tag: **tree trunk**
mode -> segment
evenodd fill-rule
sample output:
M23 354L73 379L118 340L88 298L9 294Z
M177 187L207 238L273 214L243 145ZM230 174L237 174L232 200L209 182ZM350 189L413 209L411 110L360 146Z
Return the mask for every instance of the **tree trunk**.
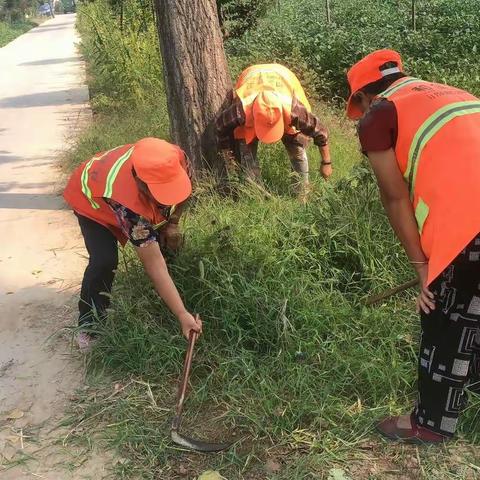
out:
M154 0L156 9L159 40L162 54L172 140L184 149L191 161L196 172L206 167L214 169L223 173L225 168L222 157L218 152L215 130L215 118L231 97L232 86L225 55L217 10L216 0Z
M330 4L330 0L326 0L326 13L327 23L330 24L331 22L331 15Z

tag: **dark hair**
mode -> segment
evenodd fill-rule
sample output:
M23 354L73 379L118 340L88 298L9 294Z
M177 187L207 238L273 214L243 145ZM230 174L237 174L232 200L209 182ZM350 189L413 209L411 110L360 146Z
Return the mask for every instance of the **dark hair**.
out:
M397 80L406 76L406 74L402 72L398 72L386 76L361 88L360 91L364 92L365 94L376 95L386 90L391 84ZM397 62L387 62L380 67L380 71L383 71L392 68L398 67Z

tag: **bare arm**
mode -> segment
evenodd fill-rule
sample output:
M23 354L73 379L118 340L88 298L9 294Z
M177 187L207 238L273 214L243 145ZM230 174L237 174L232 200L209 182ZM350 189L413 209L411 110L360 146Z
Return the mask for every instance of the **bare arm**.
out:
M171 311L177 317L182 328L183 333L187 338L191 329L201 333L202 327L201 320L198 324L192 315L187 311L176 287L168 271L168 269L157 242L152 242L144 247L134 247L141 261L157 292Z
M233 98L231 105L220 113L216 120L216 132L220 150L229 150L233 148L233 133L236 127L244 125L245 121L245 114L241 100L237 98Z
M328 142L328 132L324 125L320 121L318 117L307 109L295 96L292 102L292 111L291 113L292 125L304 135L312 138L319 149L321 160L320 172L326 180L332 173L332 162Z
M420 239L412 205L410 199L407 185L398 167L394 150L389 148L389 150L378 152L368 152L368 156L379 185L382 203L385 209L392 227L397 235L405 250L408 257L411 261L426 261L426 258L421 248Z
M428 271L427 259L421 247L420 238L412 204L409 197L408 187L398 167L395 153L393 149L383 151L373 152L366 152L374 171L380 189L381 199L392 227L403 246L410 261L416 269L422 283L422 300L425 305L419 305L427 313L428 308L434 309L434 305L431 301L432 295L427 288L426 283Z

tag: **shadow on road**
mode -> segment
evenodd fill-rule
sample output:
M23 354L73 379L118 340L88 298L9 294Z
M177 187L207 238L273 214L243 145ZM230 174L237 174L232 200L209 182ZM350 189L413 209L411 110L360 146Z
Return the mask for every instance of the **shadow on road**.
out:
M75 23L75 20L73 19L69 21L55 23L46 25L45 24L41 25L40 25L35 29L44 29L53 28L61 26L73 26L71 25Z
M0 192L3 193L9 192L14 189L22 189L26 190L37 189L53 188L53 187L58 184L52 181L48 182L28 182L22 183L15 181L9 181L5 182L0 182Z
M72 105L85 103L85 98L89 98L86 94L86 87L77 87L72 89L47 92L42 92L31 94L21 95L13 97L6 97L0 100L0 108L24 108L48 106L57 106L67 104Z
M36 66L51 65L64 63L71 62L77 62L81 60L81 58L79 57L68 57L66 58L53 58L35 61L28 62L24 62L17 65L20 66Z
M0 193L0 209L38 210L66 210L67 208L60 196L56 194L38 194L16 193Z
M27 33L31 34L35 34L42 33L46 31L66 30L69 29L69 26L63 26L65 27L54 25L56 26L48 27L49 26L43 27L39 27L32 30Z
M16 155L12 155L8 152L7 151L3 151L1 152L0 153L0 165L13 162L24 160L25 159L21 157Z

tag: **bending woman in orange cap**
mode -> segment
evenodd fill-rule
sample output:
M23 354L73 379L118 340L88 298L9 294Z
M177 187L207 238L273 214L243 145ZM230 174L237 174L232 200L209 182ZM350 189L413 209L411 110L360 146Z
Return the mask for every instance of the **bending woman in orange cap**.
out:
M123 245L131 241L158 293L179 321L184 334L187 338L191 329L201 333L202 325L186 309L169 273L158 242L163 242L174 249L179 238L178 223L182 205L189 197L192 190L185 153L177 146L156 138L145 138L133 144L124 145L97 155L80 165L73 173L64 192L64 197L77 217L89 256L89 261L83 279L79 305L79 325L90 329L96 318L102 318L110 303L109 296L118 262L118 241ZM78 342L81 349L88 349L93 337L87 328L78 335Z
M259 141L269 144L282 140L289 156L293 170L297 173L303 186L308 185L309 166L306 151L309 138L313 138L315 144L319 147L322 160L320 169L322 176L326 179L331 175L332 170L327 131L316 116L312 114L310 105L299 81L292 71L279 64L252 65L241 74L236 84L232 104L220 114L217 120L217 132L221 148L235 151L237 158L242 159L242 164L248 176L259 177L260 171L256 156Z
M350 118L360 120L358 129L362 148L370 160L379 185L382 201L392 226L401 242L411 263L417 271L421 286L416 308L421 315L422 333L418 372L418 402L412 414L387 418L378 425L379 432L392 439L413 442L441 442L453 436L461 410L466 406L465 388L479 387L480 344L480 101L472 95L459 89L406 76L403 72L400 54L390 50L380 50L369 55L352 67L347 74L352 93L347 111Z

